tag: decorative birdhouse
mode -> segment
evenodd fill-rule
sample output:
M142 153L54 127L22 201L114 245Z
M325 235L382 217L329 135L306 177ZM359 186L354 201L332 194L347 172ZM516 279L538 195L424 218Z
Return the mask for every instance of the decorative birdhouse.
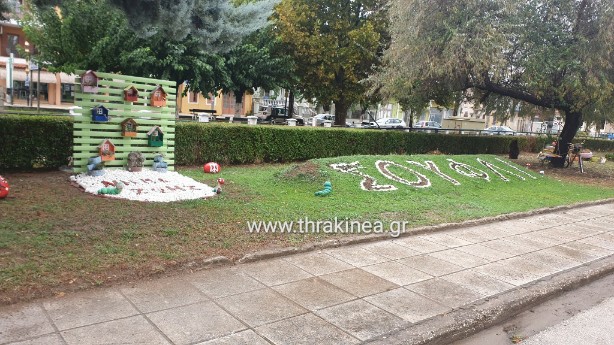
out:
M150 101L150 105L156 107L162 107L166 106L166 102L167 94L162 87L163 86L157 85L155 89L152 91Z
M91 70L87 71L81 75L81 81L82 91L86 93L97 93L98 91L98 81L99 79L95 72Z
M102 161L110 161L115 159L115 146L109 139L105 139L101 145L99 147L99 156L101 157Z
M99 122L108 122L109 120L109 112L107 108L106 108L102 105L95 106L97 107L92 108L92 121Z
M159 126L155 126L151 128L151 130L147 133L148 141L148 146L153 147L159 147L163 146L163 132Z
M131 102L137 102L139 94L137 88L132 85L131 85L124 89L124 101Z
M136 137L137 133L137 124L135 120L131 118L128 118L121 122L122 136L129 137Z

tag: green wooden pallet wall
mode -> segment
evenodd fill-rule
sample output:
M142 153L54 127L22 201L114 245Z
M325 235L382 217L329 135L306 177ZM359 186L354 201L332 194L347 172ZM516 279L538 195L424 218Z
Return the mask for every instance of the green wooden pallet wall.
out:
M116 151L115 160L105 162L105 167L125 168L127 161L127 157L130 152L135 151L141 152L145 158L144 168L151 168L155 154L163 154L169 170L173 170L174 160L176 82L106 73L95 72L99 79L97 93L83 93L81 89L80 78L76 77L75 94L75 104L83 109L73 111L78 114L74 119L73 141L73 162L75 171L83 172L87 170L88 159L98 155L98 146L106 139L110 139L115 146ZM164 145L160 147L148 147L146 133L155 125L159 125L164 134ZM161 85L167 94L167 102L166 107L155 107L149 106L151 92L157 85ZM122 137L120 122L128 118L132 118L137 122L138 132L136 137ZM102 105L109 110L109 122L92 122L91 109L97 105ZM138 102L131 103L123 100L123 90L133 84L139 91ZM86 71L75 71L78 76L82 75Z

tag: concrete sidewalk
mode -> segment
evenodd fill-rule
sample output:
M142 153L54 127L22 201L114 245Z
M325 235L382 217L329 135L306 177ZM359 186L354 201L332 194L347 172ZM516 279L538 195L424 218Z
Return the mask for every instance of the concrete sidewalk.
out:
M41 345L70 344L306 344L356 344L373 340L382 341L382 335L390 334L390 339L412 327L445 317L456 311L532 285L548 277L584 267L594 262L614 260L614 204L610 203L441 232L357 245L202 271L197 273L149 282L95 290L24 304L0 308L0 344Z

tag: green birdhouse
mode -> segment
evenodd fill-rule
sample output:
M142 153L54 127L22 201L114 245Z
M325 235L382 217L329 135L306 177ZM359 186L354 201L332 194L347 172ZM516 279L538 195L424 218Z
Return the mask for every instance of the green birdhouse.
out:
M159 147L163 146L163 132L159 126L153 126L147 134L148 140L148 146L153 147Z

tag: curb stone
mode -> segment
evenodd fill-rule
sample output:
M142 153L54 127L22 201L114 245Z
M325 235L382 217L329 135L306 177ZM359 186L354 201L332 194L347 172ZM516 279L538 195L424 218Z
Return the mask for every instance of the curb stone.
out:
M604 258L540 280L513 289L493 297L487 298L469 305L415 324L407 328L394 331L366 342L367 344L380 345L400 344L409 345L442 345L463 339L480 331L501 323L519 313L563 293L587 284L614 272L614 256L610 256Z
M522 212L517 212L454 223L445 223L437 225L424 226L413 228L408 231L401 234L398 238L445 231L466 227L488 224L500 221L518 219L536 215L546 214L579 208L614 203L614 198L613 198L545 208ZM278 249L269 249L246 254L234 263L239 264L286 256L311 251L372 242L395 238L388 234L370 234L368 235L361 235L348 238L331 239L319 242L307 244L300 247L289 247Z

